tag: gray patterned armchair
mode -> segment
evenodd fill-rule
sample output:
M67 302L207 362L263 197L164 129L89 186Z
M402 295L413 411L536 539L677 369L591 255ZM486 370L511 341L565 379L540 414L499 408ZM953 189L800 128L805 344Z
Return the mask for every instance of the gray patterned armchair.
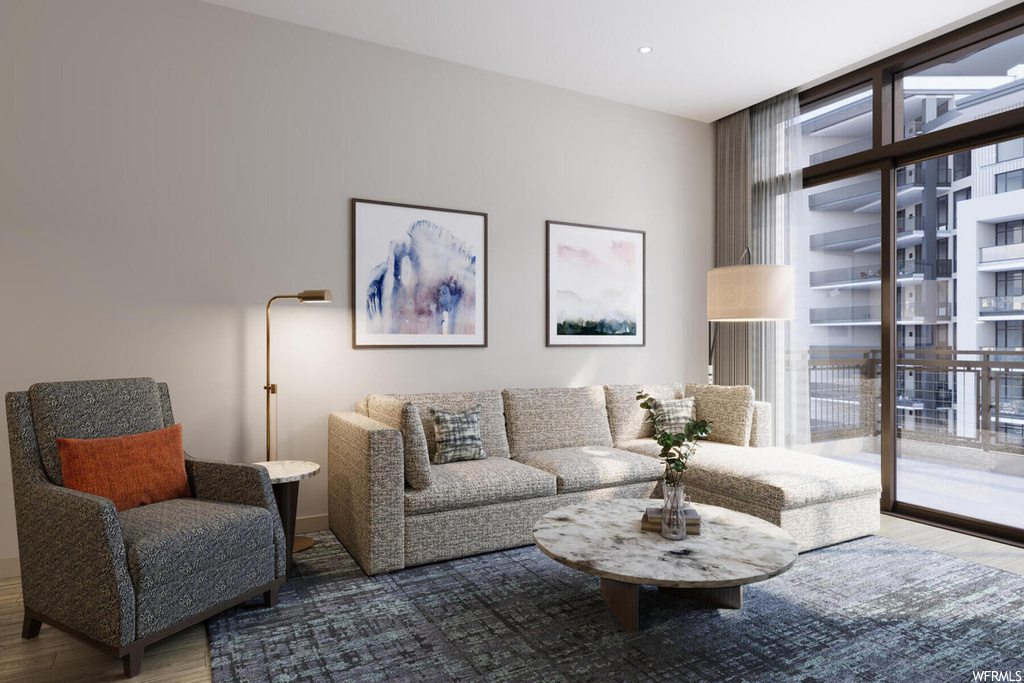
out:
M144 647L234 605L263 594L265 605L276 605L278 589L285 580L285 538L266 470L259 466L194 459L186 455L186 469L193 497L166 501L118 512L112 500L64 488L56 438L100 438L152 431L174 424L167 385L148 378L35 384L26 392L7 393L6 400L25 613L22 637L35 638L43 622L74 634L105 652L122 659L127 677L140 673Z

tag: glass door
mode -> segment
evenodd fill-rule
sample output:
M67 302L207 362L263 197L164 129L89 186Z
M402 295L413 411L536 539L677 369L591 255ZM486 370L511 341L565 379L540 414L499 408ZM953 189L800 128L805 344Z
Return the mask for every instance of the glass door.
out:
M896 280L897 396L896 502L1016 528L1024 526L1024 311L1024 191L997 180L1024 164L1024 146L1005 145L984 147L915 164L897 171L897 208L906 218L897 221L898 275Z

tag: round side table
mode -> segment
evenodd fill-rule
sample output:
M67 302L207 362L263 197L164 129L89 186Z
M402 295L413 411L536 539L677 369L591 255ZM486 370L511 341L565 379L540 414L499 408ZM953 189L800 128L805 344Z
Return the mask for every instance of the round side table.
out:
M254 463L268 470L269 478L273 488L278 509L286 538L287 555L286 562L286 576L289 580L292 575L292 552L300 552L313 546L314 540L308 537L294 537L299 485L301 480L314 476L320 471L321 467L318 463L304 461L284 460Z

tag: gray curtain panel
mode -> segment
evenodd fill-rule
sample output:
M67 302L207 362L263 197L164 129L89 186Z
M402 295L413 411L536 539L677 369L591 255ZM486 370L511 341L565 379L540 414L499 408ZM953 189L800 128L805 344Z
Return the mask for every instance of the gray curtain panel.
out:
M715 123L716 155L716 245L715 267L735 265L745 248L750 244L751 222L751 141L750 110L743 110ZM723 385L748 384L750 354L748 332L744 324L720 323L714 361L715 383Z
M716 123L716 205L716 266L735 265L745 247L749 247L753 264L789 264L791 197L801 189L801 170L799 160L799 94L794 90L765 101ZM750 384L758 400L773 403L774 435L786 435L786 355L788 326L784 323L759 323L739 324L725 323L720 326L715 363L716 383L726 385Z

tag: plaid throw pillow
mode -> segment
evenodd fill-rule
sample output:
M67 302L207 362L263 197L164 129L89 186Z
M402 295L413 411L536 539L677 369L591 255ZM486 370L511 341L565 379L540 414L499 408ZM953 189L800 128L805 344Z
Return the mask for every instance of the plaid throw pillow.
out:
M659 400L651 397L650 402L653 408L652 412L658 420L658 427L671 434L681 433L685 427L695 417L695 398L691 398Z
M437 449L431 460L432 464L442 464L457 461L482 459L487 457L483 448L480 430L480 416L482 407L478 404L474 409L459 413L452 413L430 408L433 421Z

